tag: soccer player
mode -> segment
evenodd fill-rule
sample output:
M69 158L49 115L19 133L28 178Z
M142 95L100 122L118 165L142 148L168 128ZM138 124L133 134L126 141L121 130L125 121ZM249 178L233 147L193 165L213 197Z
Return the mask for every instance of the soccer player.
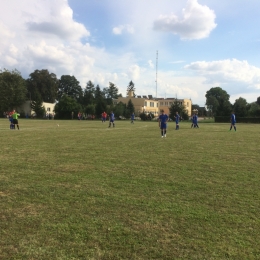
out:
M231 124L229 132L230 130L231 132L232 128L233 126L235 131L236 131L236 124L235 126L236 122L236 118L234 112L235 111L232 111L230 119Z
M114 124L115 117L113 111L111 111L110 115L110 119L109 126L110 128L112 123L114 128L115 126L115 122Z
M133 114L132 112L131 119L131 123L133 123L134 125L135 116L134 112Z
M192 119L192 123L191 128L194 127L195 129L195 127L199 128L198 123L198 118L197 114L194 113Z
M10 127L10 129L14 129L13 119L12 114L11 112L8 117L9 117Z
M15 129L15 125L17 125L17 129L19 130L18 117L19 116L21 115L14 110L13 111L12 117L13 119L13 126L14 128L12 129Z
M176 129L174 130L179 130L179 123L180 117L178 113L179 112L176 112L175 119L176 125Z
M79 111L78 113L78 120L81 120L82 119L82 115Z
M161 130L161 134L162 138L165 137L166 139L166 132L168 119L168 115L165 114L163 109L162 111L161 109L161 115L159 117L159 126Z
M102 123L106 121L107 115L105 111L102 113Z

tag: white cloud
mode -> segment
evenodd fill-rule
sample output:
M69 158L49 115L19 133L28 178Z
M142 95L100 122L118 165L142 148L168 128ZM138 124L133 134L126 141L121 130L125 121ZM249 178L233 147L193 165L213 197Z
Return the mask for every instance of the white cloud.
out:
M128 71L128 75L131 80L138 80L140 76L140 67L137 65L131 65L133 66L129 67Z
M83 37L86 37L90 35L89 31L85 27L84 25L74 21L73 18L73 13L72 9L68 5L67 0L56 0L55 2L48 0L50 1L46 1L49 6L49 13L48 17L44 17L38 16L31 20L26 23L28 30L30 31L47 34L52 35L68 40L77 40Z
M201 94L203 93L204 89L205 86L201 87L203 78L202 77L192 78L188 78L184 76L180 75L180 76L175 75L174 76L172 72L159 72L158 83L158 96L161 97L174 97L183 98L192 98L196 99L201 98Z
M140 95L156 94L155 85L155 76L154 63L151 58L157 48L164 48L165 54L160 57L158 76L158 97L170 97L176 95L180 98L192 98L194 102L203 105L205 101L205 92L211 87L215 87L219 81L220 85L227 84L232 88L239 86L239 93L245 93L250 84L252 91L259 86L258 69L242 62L243 67L238 60L237 66L232 61L227 62L225 68L223 61L209 63L197 62L185 66L186 70L180 70L176 71L172 69L177 67L168 63L180 63L187 58L171 54L172 47L168 50L164 36L160 38L152 28L151 21L161 13L167 13L172 2L168 0L162 3L157 1L149 2L151 9L144 17L143 13L147 8L147 4L144 0L136 3L129 1L127 6L122 1L121 5L120 20L117 15L112 23L119 26L113 27L113 34L122 34L133 33L126 44L113 43L111 39L118 40L112 35L103 35L97 23L93 32L96 41L89 37L90 33L84 25L74 20L72 10L67 0L20 0L3 1L0 11L0 68L12 69L17 68L26 79L35 69L47 69L59 77L66 74L74 75L80 82L83 88L89 80L101 87L107 87L110 81L116 84L120 92L125 94L126 88L130 80L134 81L136 88L136 93ZM170 23L166 30L180 35L182 39L196 39L210 33L214 25L215 13L207 7L199 5L196 1L189 1L183 13L182 18L176 16L176 22L173 26L174 30L169 30L172 25L171 16L168 16ZM182 7L182 1L178 1L171 10L176 14ZM114 7L118 5L117 1L107 2L108 6ZM108 22L105 29L109 33L112 27ZM98 22L103 25L107 20L99 20ZM132 8L130 18L128 6ZM231 71L229 66L234 66ZM91 43L85 43L87 39ZM91 44L104 47L96 47Z
M14 37L14 33L10 31L6 25L2 22L0 20L0 31L1 41L2 41L6 38L10 38Z
M114 34L119 35L122 33L123 27L121 26L117 26L119 27L114 27L112 31L113 31Z
M178 61L174 61L168 62L171 64L175 64L184 63L186 61L180 60Z
M174 14L168 15L161 15L158 19L154 21L154 30L161 31L168 31L180 35L181 39L185 40L200 39L208 37L210 33L217 25L215 21L216 16L213 10L206 6L201 5L195 0L188 0L186 8L182 10L182 17L180 18Z
M205 82L209 84L218 84L223 85L232 84L237 84L238 87L242 85L248 88L260 89L260 68L251 65L246 61L240 61L236 59L228 60L213 61L209 62L203 61L194 62L184 67L186 69L192 70L205 77L206 81Z
M150 61L149 59L148 63L150 68L154 68L154 65L151 59Z
M232 104L236 101L235 100L241 97L246 99L248 103L250 103L255 102L260 95L260 93L238 93L240 94L231 95L230 97L230 101Z
M130 25L126 24L124 25L120 25L116 27L113 28L112 32L117 35L123 34L125 32L132 34L135 32L134 28Z

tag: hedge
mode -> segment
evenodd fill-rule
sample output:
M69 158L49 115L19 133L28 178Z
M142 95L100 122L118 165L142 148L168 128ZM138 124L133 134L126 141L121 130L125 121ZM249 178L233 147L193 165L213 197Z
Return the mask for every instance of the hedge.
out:
M239 123L260 123L260 118L258 117L236 117L236 122ZM215 118L215 122L218 123L230 123L230 117L228 116L216 116Z

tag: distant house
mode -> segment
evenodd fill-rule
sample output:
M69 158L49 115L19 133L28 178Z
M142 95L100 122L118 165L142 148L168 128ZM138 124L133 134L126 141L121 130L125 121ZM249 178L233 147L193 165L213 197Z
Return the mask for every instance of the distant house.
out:
M163 109L166 114L169 114L169 110L172 104L177 100L180 104L184 106L187 112L188 116L191 116L192 112L192 103L191 99L185 99L167 98L157 98L159 105L159 110L161 110Z
M155 115L153 116L157 116L159 115L158 108L158 101L151 97L153 96L150 95L141 97L141 96L134 97L134 95L133 91L129 91L127 97L119 97L113 101L115 105L116 104L120 102L127 104L131 98L131 100L134 106L136 115L141 115L139 114L144 113L148 114L150 113Z
M160 111L163 109L167 115L168 113L169 115L169 110L172 104L176 99L177 98L155 98L151 95L146 96L146 95L134 97L133 92L134 91L129 91L127 97L118 97L120 98L114 100L114 104L121 102L125 104L127 104L130 98L135 108L135 112L138 116L140 113L144 113L148 114L151 113L155 116L156 116L160 115ZM189 99L178 99L176 100L182 104L180 105L184 105L186 109L189 116L191 116L192 112L192 101Z
M26 101L25 103L16 109L19 113L24 113L26 115L30 116L34 114L35 112L32 110L31 105L31 101ZM42 104L45 109L46 113L52 113L54 112L54 108L56 103L51 103L43 102Z

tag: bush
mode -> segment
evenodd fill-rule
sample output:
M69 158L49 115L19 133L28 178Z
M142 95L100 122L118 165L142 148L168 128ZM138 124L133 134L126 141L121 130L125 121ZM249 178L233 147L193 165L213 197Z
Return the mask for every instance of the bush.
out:
M151 121L154 117L155 116L151 113L148 114L142 113L138 116L142 119L140 120L146 121L147 120Z

